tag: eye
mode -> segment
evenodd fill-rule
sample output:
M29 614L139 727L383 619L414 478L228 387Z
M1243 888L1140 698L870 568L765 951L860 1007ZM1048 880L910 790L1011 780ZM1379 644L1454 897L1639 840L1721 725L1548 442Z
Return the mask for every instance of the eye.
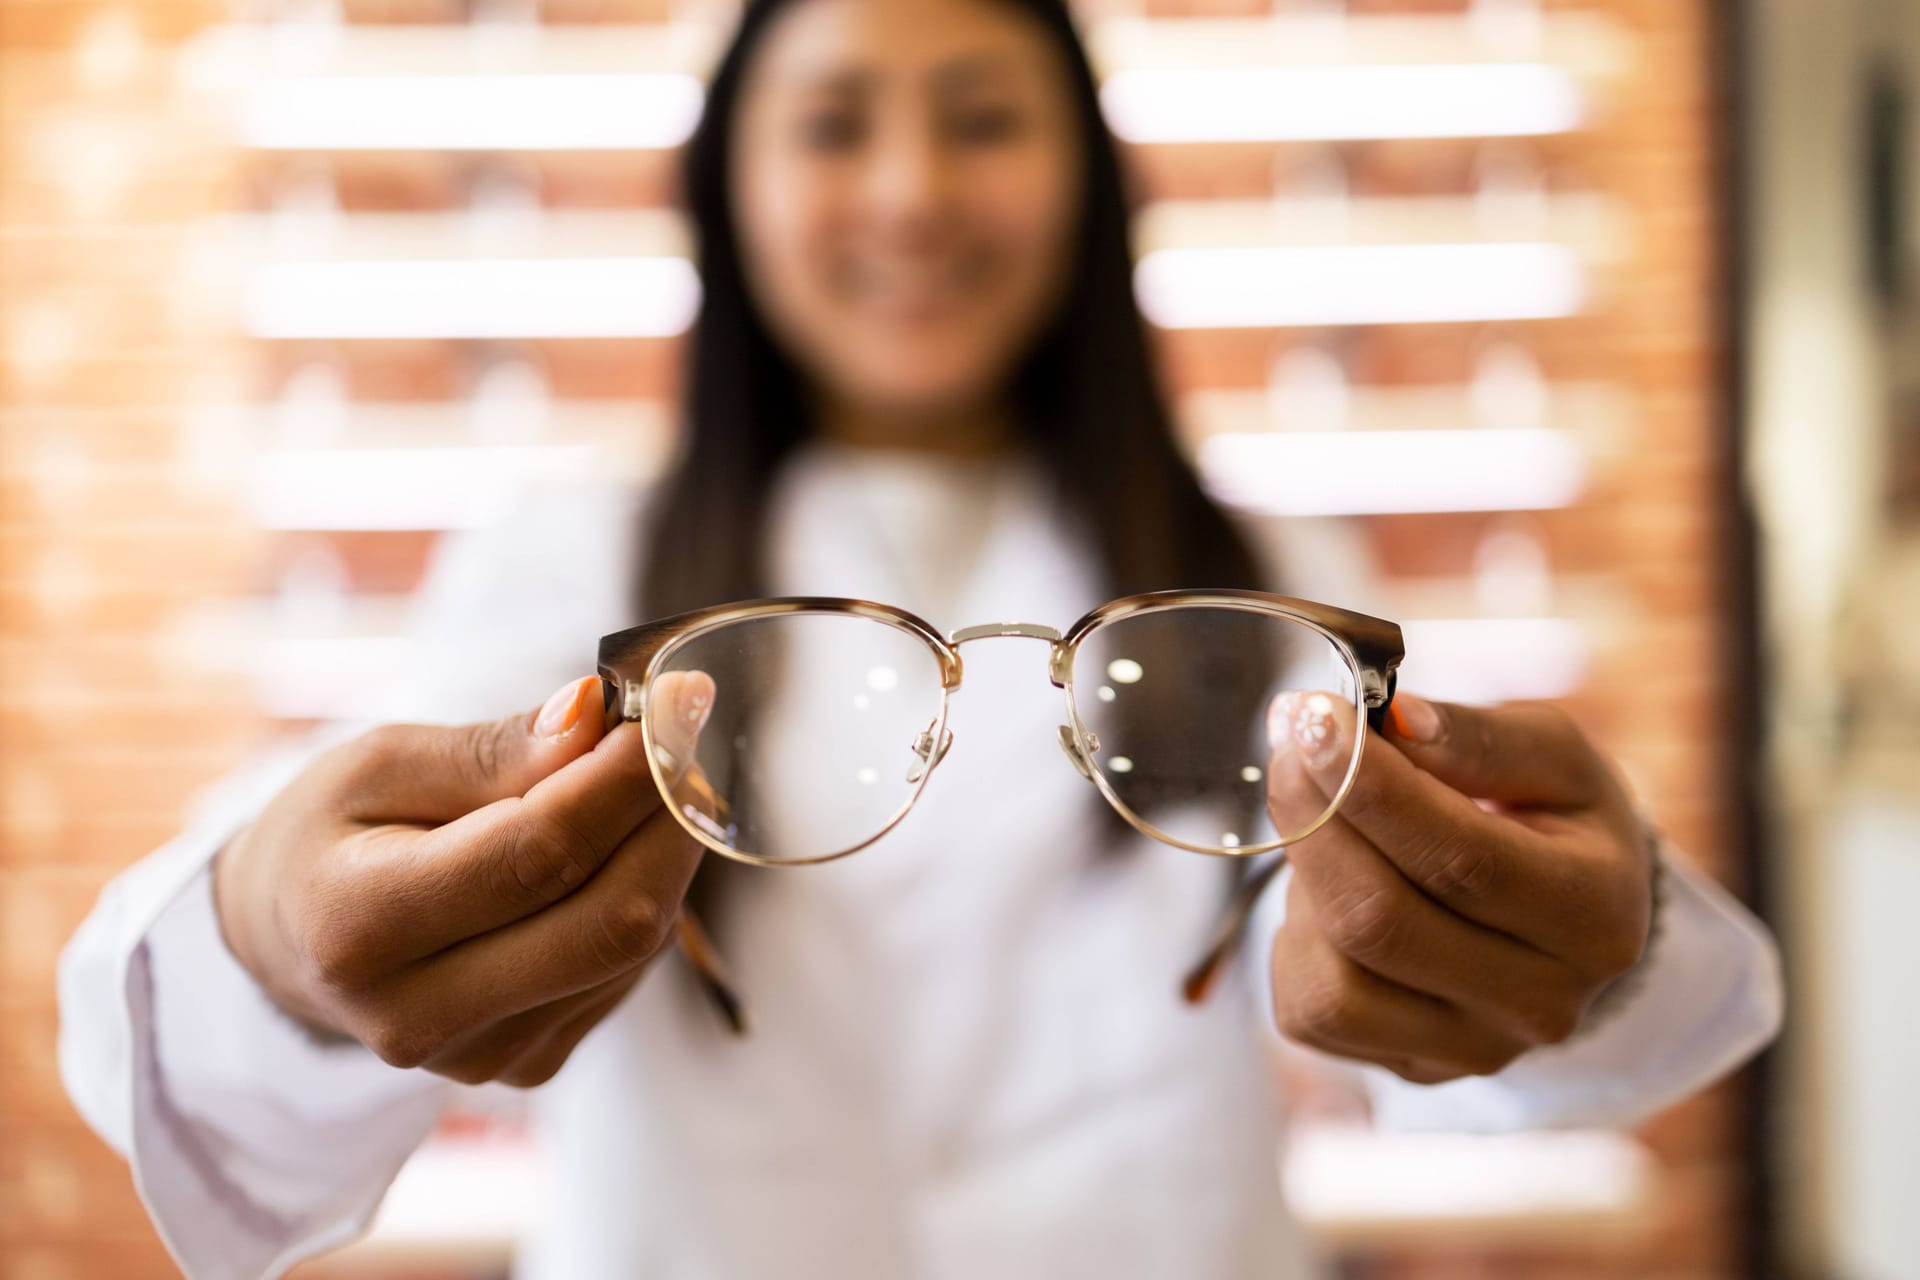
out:
M961 143L987 145L998 143L1018 136L1025 129L1026 119L1017 107L1003 103L968 107L951 112L945 123L945 130L950 139Z
M864 134L864 124L856 113L846 110L820 110L802 114L798 124L798 131L801 142L808 149L821 152L838 152L848 150L858 145Z

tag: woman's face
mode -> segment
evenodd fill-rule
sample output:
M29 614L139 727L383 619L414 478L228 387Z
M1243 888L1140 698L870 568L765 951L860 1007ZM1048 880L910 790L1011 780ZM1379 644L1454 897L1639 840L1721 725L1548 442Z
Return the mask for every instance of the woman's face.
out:
M987 408L1057 304L1069 266L1085 162L1064 65L1035 20L999 0L800 0L774 22L746 72L732 136L732 213L751 293L778 340L828 402L867 415L945 415Z

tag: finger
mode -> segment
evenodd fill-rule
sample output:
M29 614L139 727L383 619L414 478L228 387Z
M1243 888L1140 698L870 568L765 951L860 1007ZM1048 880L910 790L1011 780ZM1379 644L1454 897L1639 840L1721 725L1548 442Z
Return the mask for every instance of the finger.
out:
M499 800L523 795L541 780L592 748L602 736L601 679L586 676L561 687L540 708L488 722L457 726L401 724L380 726L355 741L350 775L341 781L345 817L366 825L395 824L439 825Z
M387 929L392 919L409 922L403 959L417 959L541 911L589 881L624 840L661 807L639 724L620 724L585 753L531 787L524 797L500 800L428 832L390 830L368 833L366 855L342 873L362 900L378 907L360 913L369 928ZM662 676L654 703L668 712L651 725L661 750L689 760L713 695L713 681L702 672Z
M624 840L583 887L544 910L422 960L399 978L396 1001L400 1007L421 1010L427 1019L468 1017L496 1021L583 991L642 968L672 937L673 923L703 850L664 808L657 807L644 823ZM473 1028L471 1020L463 1025L433 1025L430 1041L438 1044ZM459 1009L443 1010L442 992L461 991L467 998Z
M606 992L552 1032L544 1044L512 1063L498 1078L503 1083L520 1088L532 1088L546 1083L565 1065L582 1040L600 1024L627 996L642 975L637 972L606 987Z
M1422 769L1467 795L1513 805L1582 809L1600 802L1613 779L1610 771L1573 720L1559 708L1543 702L1514 702L1486 708L1433 702L1402 692L1391 703L1387 719L1393 743Z
M577 1026L582 1034L617 1003L636 982L639 975L635 972L496 1022L487 1023L455 1038L421 1065L425 1070L466 1085L506 1079L518 1065L545 1053L563 1033Z
M1486 1074L1503 1068L1528 1047L1522 1038L1467 1014L1454 1005L1386 981L1351 961L1329 943L1313 918L1310 894L1289 895L1288 920L1277 938L1271 965L1276 1025L1290 1039L1341 1056L1374 1063L1400 1072L1430 1070L1437 1065L1450 1074Z
M1536 1042L1565 1038L1583 1003L1587 985L1555 956L1455 913L1418 890L1393 864L1341 817L1336 816L1308 838L1289 846L1290 895L1305 895L1313 918L1334 949L1362 968L1396 985L1447 1001ZM1269 772L1269 795L1275 806L1322 804L1325 800L1297 760L1282 755Z
M1382 853L1408 881L1455 913L1555 954L1572 917L1595 895L1609 892L1603 867L1577 841L1551 838L1507 817L1485 811L1471 799L1419 767L1371 733L1369 744L1337 815ZM1275 759L1290 750L1327 799L1336 796L1347 771L1356 717L1350 704L1325 694L1286 695L1277 700L1270 723L1281 733Z

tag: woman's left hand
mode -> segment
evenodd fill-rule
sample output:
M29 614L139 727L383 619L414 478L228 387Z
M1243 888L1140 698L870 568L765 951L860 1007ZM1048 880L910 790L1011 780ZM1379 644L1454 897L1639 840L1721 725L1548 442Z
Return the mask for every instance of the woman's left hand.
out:
M1271 953L1275 1016L1282 1033L1320 1050L1381 1065L1414 1082L1429 1083L1500 1070L1529 1049L1571 1036L1593 996L1639 961L1651 924L1651 863L1635 810L1617 774L1567 714L1548 704L1515 703L1489 708L1437 704L1403 695L1394 703L1389 734L1368 742L1356 781L1337 814L1313 835L1291 845L1287 914ZM1354 711L1330 696L1309 693L1283 696L1270 712L1269 806L1281 831L1311 821L1337 790L1351 755Z

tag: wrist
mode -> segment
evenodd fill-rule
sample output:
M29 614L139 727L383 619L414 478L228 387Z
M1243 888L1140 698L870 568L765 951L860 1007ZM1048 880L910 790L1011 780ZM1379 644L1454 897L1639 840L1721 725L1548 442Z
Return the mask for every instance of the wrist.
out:
M240 965L263 989L266 985L254 960L254 949L245 926L244 914L234 910L243 897L238 882L241 856L235 851L251 828L243 825L229 837L212 856L209 869L213 912L221 942Z
M1575 1036L1584 1035L1605 1022L1631 1002L1643 988L1661 937L1666 896L1666 866L1662 851L1664 842L1658 830L1643 817L1640 822L1642 844L1647 862L1649 894L1648 928L1639 959L1634 966L1604 986L1590 1003Z
M288 994L277 980L264 969L252 927L259 913L246 910L244 843L252 828L244 825L221 846L211 861L209 878L214 918L223 945L282 1015L313 1042L324 1047L359 1043L350 1036L327 1026Z

